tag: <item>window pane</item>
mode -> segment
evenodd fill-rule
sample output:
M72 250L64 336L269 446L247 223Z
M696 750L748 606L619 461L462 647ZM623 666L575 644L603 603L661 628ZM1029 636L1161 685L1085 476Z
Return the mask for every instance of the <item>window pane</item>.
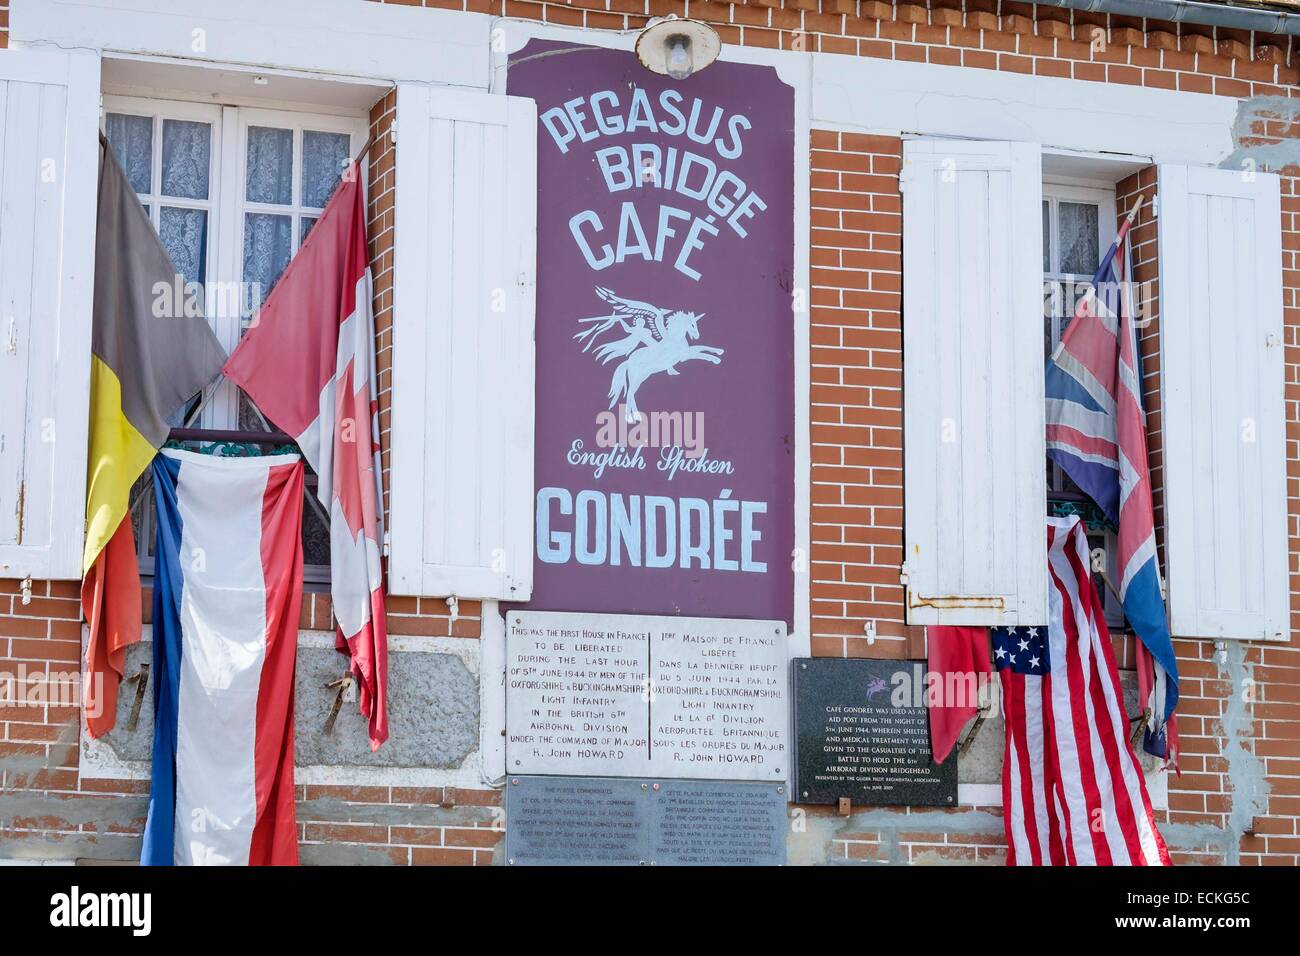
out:
M248 201L288 205L292 204L292 176L293 162L292 131L287 129L255 127L248 128L246 190L246 197Z
M302 522L303 559L306 566L315 565L330 566L330 540L328 524L322 520L316 508L304 499ZM306 488L305 495L315 495L315 489Z
M1061 335L1063 335L1069 323L1076 313L1079 303L1092 289L1091 282L1082 280L1077 281L1067 280L1061 283L1061 289L1059 310Z
M242 431L263 432L275 430L275 426L266 419L245 392L241 388L238 392L238 421L237 428Z
M162 206L160 210L159 233L163 243L179 273L188 281L203 283L205 279L207 214L205 210Z
M247 289L245 306L249 315L266 298L291 258L292 246L292 216L264 213L246 213L243 258L243 280ZM251 288L254 283L259 285L259 290Z
M242 389L238 393L238 429L242 431L263 432L270 430L254 404Z
M211 146L211 127L208 123L163 119L161 192L168 196L196 199L208 199Z
M1042 200L1043 270L1045 273L1051 271L1050 215L1050 204L1048 200Z
M106 118L106 136L133 189L139 193L149 193L151 188L153 120L148 117L109 113Z
M302 206L323 208L341 176L344 165L349 159L349 138L347 134L304 130L303 138Z
M309 233L318 220L318 217L309 217L305 216L300 218L300 226L301 232L300 245L305 242Z
M1098 208L1095 204L1077 203L1061 201L1058 207L1058 226L1060 238L1060 271L1067 274L1094 275L1099 264L1098 239Z
M154 513L154 500L151 473L147 470L133 485L129 496L130 508L129 515L131 520L136 541L137 556L146 557L154 554L156 542L153 517Z
M1056 344L1057 317L1059 309L1058 303L1060 295L1058 283L1050 281L1045 281L1043 290L1044 304L1044 326L1045 358L1049 357L1054 349Z

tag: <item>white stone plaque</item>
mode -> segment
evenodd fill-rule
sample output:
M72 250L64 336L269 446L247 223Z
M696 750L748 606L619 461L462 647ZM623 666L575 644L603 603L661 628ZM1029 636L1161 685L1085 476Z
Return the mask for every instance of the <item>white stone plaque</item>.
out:
M599 776L653 776L737 780L784 780L789 776L787 643L785 623L778 621L524 611L508 614L506 698L507 714L507 761L509 773Z

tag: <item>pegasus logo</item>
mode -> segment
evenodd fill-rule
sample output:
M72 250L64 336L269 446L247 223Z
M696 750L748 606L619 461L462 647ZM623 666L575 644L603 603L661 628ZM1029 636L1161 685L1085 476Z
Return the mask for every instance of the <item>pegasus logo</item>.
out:
M698 324L705 314L663 309L645 302L622 298L607 288L595 287L597 296L612 307L612 314L579 319L585 327L573 337L584 344L583 353L588 352L605 333L617 326L625 333L624 337L600 344L593 353L603 364L622 358L613 373L609 394L609 408L614 408L621 400L625 402L628 423L641 420L636 398L638 389L649 377L660 372L676 377L678 363L696 359L720 365L723 348L689 344L699 339Z

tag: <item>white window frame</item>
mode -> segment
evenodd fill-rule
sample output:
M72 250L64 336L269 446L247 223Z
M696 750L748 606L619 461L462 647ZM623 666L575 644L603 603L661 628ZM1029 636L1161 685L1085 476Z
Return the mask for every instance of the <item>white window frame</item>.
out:
M1117 209L1115 186L1085 186L1064 183L1045 176L1043 186L1043 199L1049 202L1049 267L1044 276L1045 281L1089 281L1094 277L1062 272L1060 266L1059 231L1059 205L1061 201L1099 205L1098 234L1098 244L1099 256L1104 255L1117 231ZM1061 330L1058 322L1053 322L1053 346L1060 341Z
M151 117L154 125L151 166L151 192L139 198L150 207L150 218L157 230L161 204L208 210L206 282L211 288L242 288L243 275L244 213L257 211L292 216L291 257L301 248L301 217L320 213L322 209L301 205L301 150L304 130L346 133L350 138L349 156L355 157L369 136L369 116L344 116L307 111L214 105L182 99L104 94L99 122L103 131L109 112ZM190 200L161 196L161 128L164 119L199 121L213 124L208 201ZM267 126L293 130L294 153L291 205L282 206L246 200L247 134L249 126ZM238 429L239 390L222 378L194 425L212 429ZM246 323L238 313L228 315L209 295L207 313L216 335L228 352L236 348ZM326 584L330 578L329 566L306 565L305 581ZM137 542L144 574L154 570L146 541ZM306 497L314 500L314 492L308 488Z
M147 208L156 232L160 226L160 212L163 205L189 209L202 209L208 213L208 237L204 277L211 278L217 264L216 235L221 206L220 157L221 107L191 102L158 100L124 96L106 95L101 115L101 130L106 123L108 113L121 114L150 118L152 122L152 145L150 193L137 195ZM214 131L210 154L208 199L204 200L167 196L161 194L162 128L164 119L209 123Z
M242 282L246 213L265 213L291 216L291 260L301 247L301 216L318 218L322 208L301 205L301 180L303 130L345 133L350 135L349 155L355 157L367 139L369 132L368 118L353 118L334 115L261 108L227 107L226 133L233 133L234 180L238 185L229 204L228 229L222 233L222 243L231 243L227 249L235 281ZM293 157L291 204L283 206L246 200L246 189L248 129L255 126L291 129L293 137ZM238 393L231 383L222 381L208 407L230 424L222 426L211 426L204 422L203 427L223 427L238 428ZM237 321L226 321L223 342L229 351L235 348L247 325L247 319ZM228 158L222 171L224 176L230 167Z
M293 110L206 105L185 100L114 95L104 95L101 128L109 112L152 117L154 122L152 194L141 199L151 205L151 218L157 228L159 204L209 209L207 283L240 283L243 279L244 218L246 211L293 215L292 255L301 247L300 218L322 210L300 204L302 130L348 133L353 157L358 152L369 134L368 117L354 117ZM198 120L214 124L208 203L158 196L161 156L161 124L163 119ZM282 206L248 201L244 198L247 167L247 132L250 125L286 128L293 131L294 153L292 205ZM204 409L197 424L205 428L238 428L237 389L224 380ZM216 315L209 318L218 337L229 353L238 344L244 323L239 316Z

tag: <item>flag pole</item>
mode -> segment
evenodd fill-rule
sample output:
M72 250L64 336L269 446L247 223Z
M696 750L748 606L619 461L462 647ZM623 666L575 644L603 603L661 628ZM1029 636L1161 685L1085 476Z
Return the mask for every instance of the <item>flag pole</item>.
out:
M1127 217L1127 223L1131 226L1135 221L1140 211L1145 194L1140 192Z

